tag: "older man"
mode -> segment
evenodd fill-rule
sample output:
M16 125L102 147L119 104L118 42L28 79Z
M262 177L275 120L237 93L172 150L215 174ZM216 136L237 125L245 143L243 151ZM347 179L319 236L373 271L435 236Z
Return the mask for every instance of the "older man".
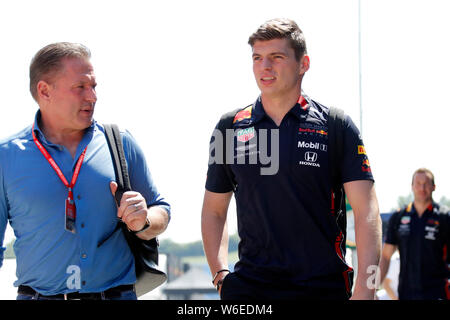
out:
M14 248L17 260L17 273L18 299L136 299L134 284L136 280L133 256L121 230L115 228L118 217L141 239L151 239L165 230L169 221L170 207L161 197L153 182L142 151L128 132L122 132L124 148L130 171L130 180L134 191L125 192L118 209L113 196L117 188L113 165L102 126L93 119L96 101L96 79L90 59L90 51L83 45L66 42L51 44L41 49L34 57L30 66L30 90L39 107L33 123L20 132L0 142L0 237L2 241L8 219L17 237Z

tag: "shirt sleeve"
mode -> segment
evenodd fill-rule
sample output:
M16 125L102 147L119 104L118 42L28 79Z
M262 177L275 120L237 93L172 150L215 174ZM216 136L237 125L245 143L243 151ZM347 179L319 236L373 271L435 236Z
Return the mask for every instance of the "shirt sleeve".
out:
M374 180L371 168L361 135L358 129L355 125L350 117L346 115L344 123L344 133L343 142L344 146L343 161L341 162L342 182L344 183L357 180Z
M388 224L386 235L385 243L396 245L398 244L397 231L397 227L398 216L402 213L400 212L395 212L390 218Z
M446 225L446 232L445 236L446 238L445 242L446 244L446 253L447 251L446 257L448 276L450 280L450 212L447 207L447 212L445 213Z
M146 161L144 153L130 133L126 130L123 134L123 143L124 149L128 163L128 168L131 186L134 191L140 192L147 202L147 206L160 206L166 210L170 220L171 216L171 209L169 204L160 194L157 189Z
M208 167L205 188L209 191L217 193L226 193L232 191L233 187L227 175L225 168L226 164L223 163L223 157L218 156L223 153L223 144L225 140L218 128L217 124L210 139L209 156Z
M3 167L1 163L0 164L0 268L3 264L4 254L4 252L6 249L3 244L4 240L5 233L8 221L8 209L6 197L6 193L4 187Z

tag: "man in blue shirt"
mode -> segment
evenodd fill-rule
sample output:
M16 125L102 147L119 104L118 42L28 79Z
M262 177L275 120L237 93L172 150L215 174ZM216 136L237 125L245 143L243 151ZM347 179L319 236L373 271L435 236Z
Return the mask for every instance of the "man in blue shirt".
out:
M215 285L224 299L348 299L351 295L353 270L345 263L345 215L336 200L329 168L337 163L329 163L328 123L329 109L302 94L301 85L304 74L309 68L309 58L302 32L294 21L286 19L275 19L266 22L248 40L252 48L253 70L261 95L254 104L232 114L231 141L227 131L225 138L220 130L215 129L210 150L214 152L209 163L202 213L202 231L204 247ZM358 273L352 299L374 299L376 284L371 281L377 268L381 244L381 223L370 165L359 132L349 117L345 117L342 130L343 142L342 159L338 159L340 177L355 217L356 241L358 253ZM232 274L228 270L228 237L226 225L227 212L233 190L235 194L240 241L239 258ZM222 151L221 143L225 142L232 155L225 164L216 153Z
M117 188L112 160L103 129L93 118L96 101L96 79L90 60L90 51L81 44L65 43L54 43L43 48L35 55L30 66L30 90L39 107L33 124L16 134L0 141L0 239L2 244L8 219L16 237L14 246L17 262L18 299L62 299L66 298L107 299L136 299L134 284L136 280L133 256L120 228L115 229L119 218L141 239L151 239L166 230L170 217L170 207L159 194L154 184L143 153L131 135L126 131L121 133L133 191L125 192L117 209L113 195ZM4 248L0 248L0 264L3 259Z

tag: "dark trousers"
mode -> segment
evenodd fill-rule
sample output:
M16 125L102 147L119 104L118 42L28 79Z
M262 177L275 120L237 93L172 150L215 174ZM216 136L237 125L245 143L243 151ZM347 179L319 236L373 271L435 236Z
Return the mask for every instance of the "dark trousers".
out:
M319 288L303 286L296 286L270 285L247 279L235 273L230 273L224 279L221 290L221 299L224 300L286 300L348 300L349 296L345 289L346 288Z

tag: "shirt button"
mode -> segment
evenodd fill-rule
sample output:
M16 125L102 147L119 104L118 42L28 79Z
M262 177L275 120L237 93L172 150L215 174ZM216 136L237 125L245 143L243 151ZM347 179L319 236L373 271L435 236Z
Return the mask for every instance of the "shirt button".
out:
M77 195L77 199L80 200L81 200L81 196L79 195Z
M83 287L86 283L86 281L82 281L82 282Z
M87 256L86 254L82 254L82 258L84 259L88 257Z
M84 228L85 226L85 224L83 223L81 223L81 228Z

